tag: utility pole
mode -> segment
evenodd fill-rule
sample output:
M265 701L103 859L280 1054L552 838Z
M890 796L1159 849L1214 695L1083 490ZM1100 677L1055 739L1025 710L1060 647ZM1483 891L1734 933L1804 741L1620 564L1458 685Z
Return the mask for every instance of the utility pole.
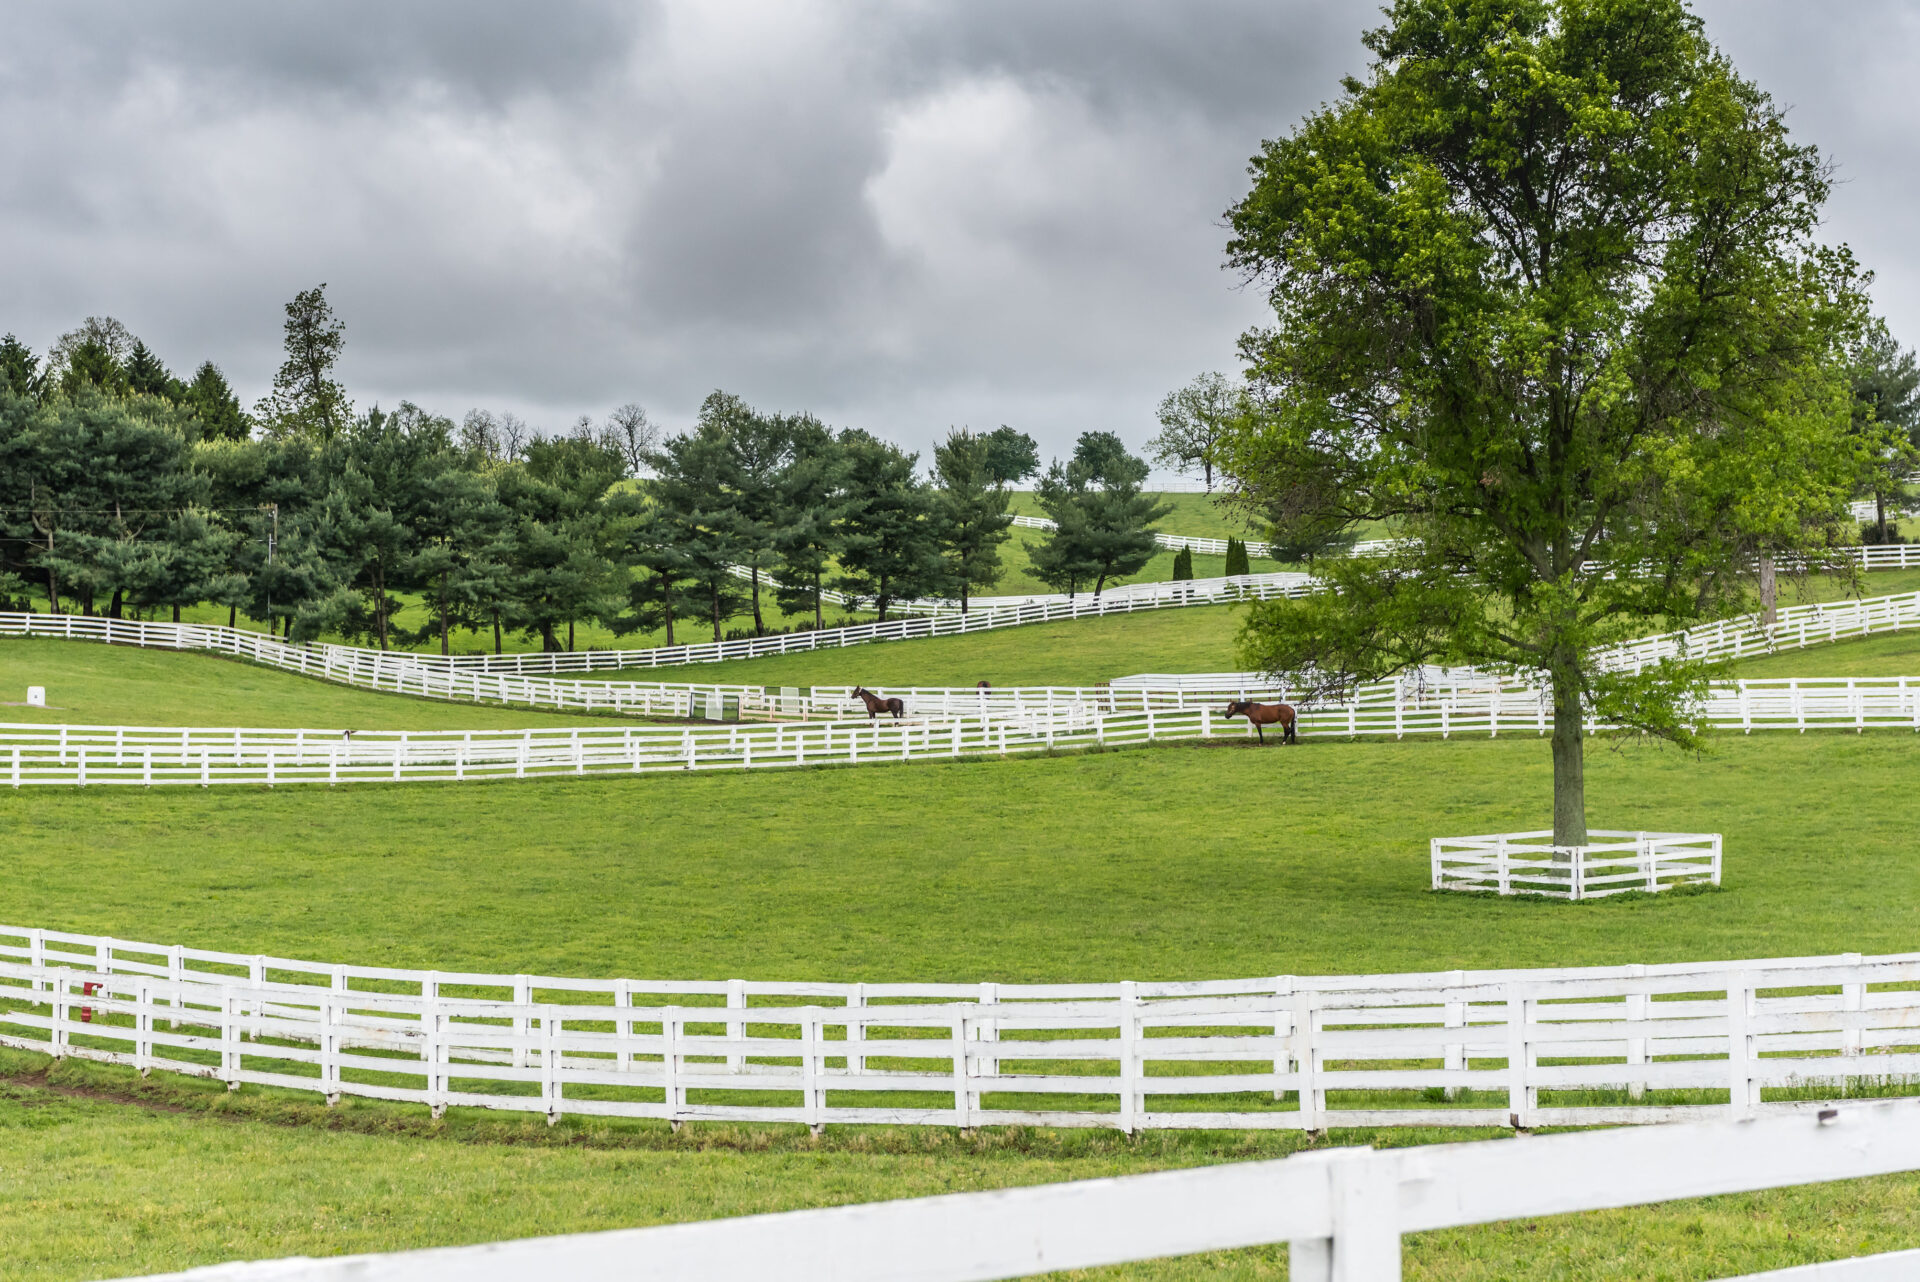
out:
M268 570L266 600L270 636L275 626L272 610L271 594L272 580L271 576L277 539L278 515L278 503L269 504L271 522L268 536L267 565Z

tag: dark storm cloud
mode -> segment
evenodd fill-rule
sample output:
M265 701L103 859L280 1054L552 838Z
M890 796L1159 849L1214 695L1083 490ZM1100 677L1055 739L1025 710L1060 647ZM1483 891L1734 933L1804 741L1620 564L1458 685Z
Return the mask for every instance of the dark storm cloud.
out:
M1235 335L1260 317L1259 301L1221 270L1221 212L1244 189L1246 157L1338 91L1340 76L1365 66L1359 34L1380 19L1373 4L1110 2L756 5L668 0L652 5L13 6L1 50L0 324L41 347L89 312L117 314L179 367L212 355L250 395L263 390L276 363L280 304L322 279L349 327L344 376L361 404L407 397L449 413L477 404L515 409L551 426L635 398L677 423L716 385L780 408L807 408L920 446L949 423L1018 423L1058 451L1083 429L1108 426L1142 441L1159 395L1205 368L1231 368ZM1916 23L1894 3L1825 8L1749 0L1715 0L1703 10L1714 34L1841 166L1830 229L1880 272L1880 299L1903 334L1920 333L1908 305L1911 109L1904 100Z

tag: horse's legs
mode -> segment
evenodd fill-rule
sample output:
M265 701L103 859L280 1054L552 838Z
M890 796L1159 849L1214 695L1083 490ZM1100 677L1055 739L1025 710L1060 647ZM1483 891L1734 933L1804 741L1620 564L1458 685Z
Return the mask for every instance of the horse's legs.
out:
M1263 729L1259 723L1253 721L1249 718L1250 722L1255 728L1260 743L1264 745L1264 734Z

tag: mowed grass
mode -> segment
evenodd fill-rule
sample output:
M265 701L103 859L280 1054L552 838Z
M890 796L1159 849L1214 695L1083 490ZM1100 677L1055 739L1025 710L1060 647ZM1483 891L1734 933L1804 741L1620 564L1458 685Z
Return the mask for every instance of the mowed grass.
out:
M236 1259L393 1250L616 1228L1112 1175L1206 1163L1286 1156L1306 1143L1300 1135L1150 1134L1134 1137L1078 1132L839 1131L813 1141L802 1132L690 1126L676 1137L657 1125L582 1122L501 1124L455 1111L436 1124L414 1111L350 1100L332 1113L249 1087L231 1097L217 1084L153 1078L68 1061L47 1074L45 1057L0 1051L0 1257L12 1282L65 1282L178 1269ZM1407 1236L1405 1273L1410 1282L1502 1282L1521 1277L1583 1282L1685 1282L1920 1244L1920 1179L1898 1176ZM1053 1276L1186 1282L1200 1278L1286 1278L1286 1247L1278 1245ZM1335 1132L1322 1143L1413 1144L1474 1137L1428 1131Z
M1912 949L1920 939L1920 866L1912 852L1913 783L1920 778L1920 744L1910 732L1719 735L1709 757L1597 740L1588 757L1593 826L1724 832L1727 888L1717 893L1576 906L1434 894L1427 889L1429 837L1543 827L1549 811L1550 751L1537 737L1200 746L970 762L463 785L12 791L0 792L0 826L8 835L6 918L18 923L239 951L398 966L600 976L874 980L1113 980L1641 962Z
M437 730L609 725L609 718L449 702L361 690L204 653L179 652L56 640L0 638L0 722L51 724L280 727L288 728ZM43 686L48 692L48 708L28 707L23 703L28 685Z
M1920 626L1911 631L1875 635L1831 643L1741 661L1735 666L1734 675L1741 678L1860 677L1913 676L1920 680Z
M1718 893L1582 905L1492 901L1426 891L1426 837L1543 823L1549 754L1538 739L1197 747L960 764L528 784L163 792L55 791L0 795L9 846L7 919L134 938L372 963L563 974L852 979L1115 979L1645 961L1911 948L1920 930L1920 870L1911 859L1912 736L1875 733L1726 737L1708 758L1597 743L1589 756L1594 823L1724 831L1728 884ZM642 1224L1283 1155L1303 1142L1297 1135L1098 1135L1073 1132L832 1129L817 1142L795 1128L664 1127L570 1119L559 1127L456 1110L436 1125L420 1109L351 1100L333 1114L300 1097L102 1068L0 1054L0 1184L6 1276L46 1281L122 1275L243 1257L390 1249ZM1417 1236L1408 1240L1409 1279L1699 1279L1920 1243L1920 1181L1900 1177ZM1283 1246L1085 1274L1102 1278L1285 1277ZM1333 1134L1327 1142L1433 1143L1459 1134Z

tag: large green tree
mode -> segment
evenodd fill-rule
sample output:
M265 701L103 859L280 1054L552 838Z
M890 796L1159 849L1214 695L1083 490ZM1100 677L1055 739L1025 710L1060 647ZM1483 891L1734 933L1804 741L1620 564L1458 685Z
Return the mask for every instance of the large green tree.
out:
M300 435L324 443L346 431L353 423L352 405L334 372L344 346L344 324L337 318L324 294L325 283L299 293L286 305L283 329L284 360L276 374L270 395L260 402L255 414L272 435Z
M1039 484L1036 496L1056 526L1031 555L1035 570L1043 581L1072 593L1091 580L1096 598L1108 581L1126 577L1142 569L1158 551L1151 525L1172 510L1140 489L1150 471L1144 460L1130 454L1118 436L1109 432L1087 432L1078 439L1073 456L1064 464L1056 460Z
M1852 361L1853 426L1862 454L1861 490L1875 502L1875 518L1869 538L1876 543L1889 543L1888 500L1899 496L1920 455L1920 367L1912 350L1901 347L1883 320L1874 320L1862 336Z
M995 482L991 438L958 428L934 446L935 481L934 508L939 546L946 563L948 586L957 592L964 615L974 589L991 587L1004 573L999 549L1010 537L1012 518L1008 511L1010 493Z
M1835 527L1855 471L1842 347L1860 312L1853 260L1814 239L1828 174L1814 150L1790 139L1780 108L1730 66L1680 0L1399 0L1365 41L1375 61L1339 98L1253 158L1251 191L1231 211L1230 261L1266 287L1275 321L1242 341L1264 410L1239 422L1222 444L1223 467L1258 500L1311 522L1394 519L1408 539L1393 556L1323 562L1332 590L1302 602L1254 605L1243 634L1245 657L1267 670L1310 671L1336 687L1427 662L1509 665L1543 672L1552 708L1555 842L1574 846L1587 837L1581 729L1588 715L1686 744L1697 730L1688 708L1710 672L1701 662L1668 662L1631 676L1589 662L1592 648L1644 631L1744 609L1753 547L1813 544Z

